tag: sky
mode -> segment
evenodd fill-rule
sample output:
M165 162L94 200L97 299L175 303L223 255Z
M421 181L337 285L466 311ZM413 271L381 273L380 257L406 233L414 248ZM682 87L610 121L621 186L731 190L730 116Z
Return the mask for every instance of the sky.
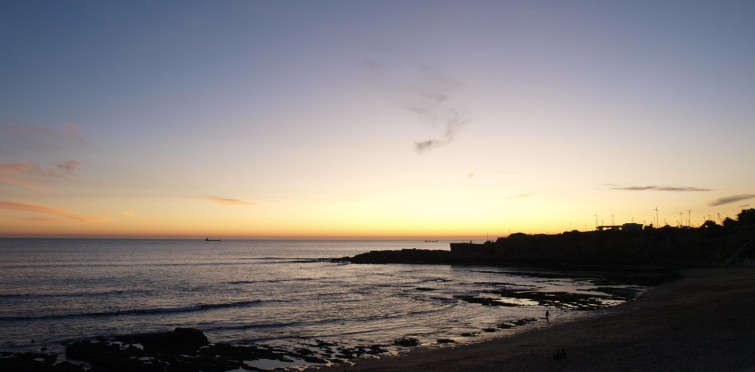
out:
M516 233L555 233L629 222L700 226L707 218L719 222L755 205L755 1L391 1L6 1L0 2L0 236L312 239L485 239Z

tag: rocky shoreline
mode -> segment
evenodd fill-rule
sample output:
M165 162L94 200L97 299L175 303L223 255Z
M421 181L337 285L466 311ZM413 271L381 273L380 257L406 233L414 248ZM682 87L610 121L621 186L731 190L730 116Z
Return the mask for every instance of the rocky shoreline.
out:
M755 269L748 268L684 269L682 279L653 288L637 300L620 305L598 316L573 322L560 323L507 337L443 350L419 349L394 357L360 360L347 369L351 371L483 371L745 371L755 370L755 354L751 351L755 342L755 300ZM324 371L342 371L340 367L324 368Z
M317 366L326 367L352 363L356 360L401 354L418 346L442 346L474 342L483 334L487 335L504 330L519 329L538 322L545 322L544 318L527 317L523 318L501 319L496 323L475 332L465 332L451 338L440 338L431 341L405 336L384 344L346 345L318 339L303 339L294 348L256 343L212 343L200 330L191 328L178 328L171 331L103 337L78 341L66 344L64 353L60 355L42 350L38 352L0 352L0 371L84 371L91 367L90 371L214 371L245 370L258 371L298 366ZM641 288L675 279L675 273L665 270L631 271L626 269L609 272L559 271L516 271L517 275L534 276L544 278L583 278L596 286L585 294L561 291L544 292L508 283L481 283L491 285L494 289L479 293L457 296L457 300L487 306L534 306L586 311L606 308L636 298ZM416 291L426 291L431 289L418 287Z
M332 366L345 364L355 360L384 355L398 355L400 350L407 350L421 345L420 340L412 337L397 338L392 344L361 345L350 347L317 339L309 340L296 348L283 348L262 344L245 344L211 343L200 330L192 328L177 328L172 331L118 336L77 341L66 345L64 355L46 351L34 352L0 352L0 370L5 371L95 372L100 371L122 372L137 371L157 371L182 372L243 370L254 371L266 371L297 366ZM497 327L484 329L479 332L489 332L523 326L539 320L533 317L502 322ZM456 343L454 339L437 339L437 345ZM479 333L470 333L461 336L474 338Z

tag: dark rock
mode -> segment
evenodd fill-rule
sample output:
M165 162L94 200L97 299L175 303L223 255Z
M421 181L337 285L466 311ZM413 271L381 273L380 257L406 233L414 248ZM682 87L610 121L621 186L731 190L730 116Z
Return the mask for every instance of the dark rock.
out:
M444 344L455 343L455 340L451 339L438 339L437 342L439 344Z
M471 303L476 303L481 304L487 306L500 306L515 307L519 306L519 305L502 302L496 298L483 297L463 296L458 297L458 299Z
M295 348L295 350L293 351L297 352L295 353L301 356L312 355L314 352L312 350L305 348Z
M71 359L83 361L90 363L95 371L100 370L117 372L138 370L143 371L160 371L165 364L151 358L147 360L142 360L138 358L146 356L143 351L136 348L121 348L120 344L112 343L107 341L93 342L89 340L86 340L66 345L66 356Z
M57 359L57 354L51 353L42 353L26 352L22 353L2 352L0 355L0 370L5 371L51 371L55 370L53 365ZM78 371L82 371L82 369L78 369Z
M122 336L115 338L119 341L135 344L141 344L146 352L154 352L152 351L162 352L192 354L196 353L200 347L208 345L209 341L205 335L200 330L192 328L177 328L170 332L163 332L140 334Z
M306 361L306 362L320 364L327 364L328 362L327 360L314 356L303 356L302 359Z
M534 322L538 321L537 320L536 318L525 318L523 319L519 319L515 321L514 322L515 325L520 326L528 324Z
M416 287L415 289L419 291L434 291L437 289L425 287Z
M370 345L369 348L370 351L367 353L374 354L379 354L388 352L388 350L384 349L382 345L374 344L375 345Z
M394 341L394 344L399 346L406 347L411 347L418 346L420 343L418 339L409 337L404 337Z
M398 251L373 251L357 255L353 257L346 257L340 260L346 260L353 263L376 263L380 264L395 263L428 264L447 264L452 263L451 258L451 252L446 250L430 250L405 249Z
M89 340L85 340L72 343L65 347L65 352L67 357L73 359L91 362L99 359L104 356L120 352L120 346L116 344L112 344L107 342L93 342Z
M57 372L84 372L85 370L83 367L69 362L67 361L63 361L63 362L53 365L52 371Z
M329 347L333 347L338 346L334 343L332 343L322 340L316 339L315 341L318 347L323 348Z

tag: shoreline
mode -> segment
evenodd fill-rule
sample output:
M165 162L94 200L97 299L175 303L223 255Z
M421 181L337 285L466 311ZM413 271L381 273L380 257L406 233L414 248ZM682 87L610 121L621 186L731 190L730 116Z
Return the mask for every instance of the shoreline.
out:
M355 360L354 364L320 368L315 367L307 370L338 371L348 370L361 371L437 371L441 370L514 371L546 370L554 371L656 370L755 370L755 354L751 351L755 342L755 276L755 270L746 268L683 269L681 279L652 288L636 300L619 305L596 317L558 324L488 341L449 348L417 349L398 356ZM558 349L564 349L567 357L563 359L553 359Z
M284 368L331 371L355 370L359 371L530 370L582 371L615 370L755 370L755 354L750 352L755 340L755 270L750 268L698 268L678 271L680 279L651 287L635 300L599 310L582 319L565 319L558 316L520 328L530 322L517 323L514 333L472 342L455 344L439 339L437 345L416 347L408 341L399 355L391 355L385 345L370 345L347 347L314 339L309 347L288 350L262 344L243 344L211 343L198 329L178 328L172 331L114 336L109 338L85 339L66 345L65 354L74 361L93 363L104 370L123 371L163 365L177 371L216 370L238 370L256 367L265 369ZM46 353L0 353L0 365L15 370L65 371L83 370L81 365L54 362L58 353ZM556 350L566 350L566 358L553 359ZM651 278L632 276L633 280L647 281Z

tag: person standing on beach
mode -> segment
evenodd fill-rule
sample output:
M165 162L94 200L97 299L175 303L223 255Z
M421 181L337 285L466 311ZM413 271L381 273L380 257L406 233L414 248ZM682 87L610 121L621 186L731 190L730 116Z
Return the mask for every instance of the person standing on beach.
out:
M546 317L546 321L549 322L549 314L550 316L549 310L546 310L545 317Z

